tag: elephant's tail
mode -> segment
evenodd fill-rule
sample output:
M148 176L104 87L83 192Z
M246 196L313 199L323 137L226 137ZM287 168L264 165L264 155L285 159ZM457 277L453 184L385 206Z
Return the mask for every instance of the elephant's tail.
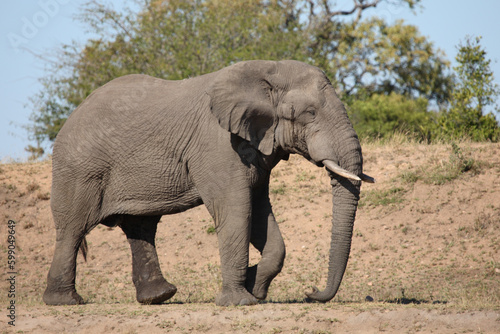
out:
M80 245L79 249L81 252L85 262L87 262L88 245L85 237L84 237Z

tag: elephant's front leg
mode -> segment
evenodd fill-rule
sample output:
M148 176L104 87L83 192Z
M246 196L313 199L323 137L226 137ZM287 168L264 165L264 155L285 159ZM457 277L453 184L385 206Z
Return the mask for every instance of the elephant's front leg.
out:
M216 209L214 217L217 230L221 263L222 281L222 290L216 298L216 304L220 306L243 305L253 305L257 303L257 299L246 290L245 284L249 259L250 226L251 214L251 208L250 199L241 201L237 201L238 195L228 200L222 205L216 205L221 209Z
M274 217L268 195L268 185L262 189L254 193L252 219L251 242L260 252L262 257L258 265L248 268L246 287L253 295L259 299L265 299L271 282L281 270L283 266L286 252L284 242L278 226Z
M125 216L123 221L120 225L122 229L125 233L130 244L132 255L132 271L133 281L136 288L136 297L139 302L145 304L158 304L170 298L175 294L177 290L175 286L166 281L162 274L158 260L155 244L155 237L157 228L157 224L161 216L148 217L142 216Z

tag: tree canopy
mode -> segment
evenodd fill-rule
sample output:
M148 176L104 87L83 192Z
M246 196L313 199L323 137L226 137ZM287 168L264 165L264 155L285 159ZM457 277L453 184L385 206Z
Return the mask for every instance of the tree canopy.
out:
M320 0L135 0L131 7L119 12L99 0L91 0L82 7L79 18L98 37L88 40L83 46L75 43L63 46L56 52L56 59L50 63L47 76L41 79L44 88L31 100L34 110L29 132L38 143L48 140L54 140L68 115L94 90L114 78L131 73L141 73L172 80L195 76L214 71L238 61L256 59L294 59L307 62L323 69L348 105L360 100L395 102L404 110L405 102L400 99L417 99L409 103L419 110L426 108L428 101L441 106L450 100L453 89L454 79L444 54L422 35L416 27L400 21L391 23L375 16L364 18L365 12L387 0L355 0L344 8L337 8L334 1ZM392 0L391 3L412 8L419 6L421 0Z

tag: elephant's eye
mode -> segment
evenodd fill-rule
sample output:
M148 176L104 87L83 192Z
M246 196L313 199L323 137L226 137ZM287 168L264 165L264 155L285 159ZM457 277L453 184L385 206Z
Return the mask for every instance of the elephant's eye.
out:
M314 108L310 108L306 110L307 113L314 117L315 115L316 117L316 110Z

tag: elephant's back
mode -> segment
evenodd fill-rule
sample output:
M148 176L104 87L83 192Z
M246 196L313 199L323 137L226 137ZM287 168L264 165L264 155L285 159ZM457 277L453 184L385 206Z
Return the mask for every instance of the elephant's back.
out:
M60 134L64 136L66 131L74 132L82 128L88 130L92 128L99 128L103 123L108 125L120 123L125 123L127 119L131 124L136 119L143 119L149 116L150 112L156 101L163 99L168 95L170 91L175 90L178 82L164 80L145 75L137 74L133 74L117 78L92 92L72 113L66 122Z
M53 169L79 169L85 165L85 177L96 174L100 177L112 170L117 171L135 166L149 168L154 165L162 165L171 161L179 161L195 141L192 137L201 136L198 126L204 119L213 117L208 107L208 96L203 93L206 88L205 81L199 77L187 80L173 81L159 79L145 75L128 75L116 79L96 90L72 113L57 136L53 151Z
M182 111L172 106L172 97L179 95L179 82L164 80L145 75L133 74L115 79L91 93L72 113L58 134L54 146L54 159L58 159L59 155L72 156L74 160L85 159L86 155L109 154L115 153L132 145L136 145L151 140L150 136L154 136L158 128L177 113Z

